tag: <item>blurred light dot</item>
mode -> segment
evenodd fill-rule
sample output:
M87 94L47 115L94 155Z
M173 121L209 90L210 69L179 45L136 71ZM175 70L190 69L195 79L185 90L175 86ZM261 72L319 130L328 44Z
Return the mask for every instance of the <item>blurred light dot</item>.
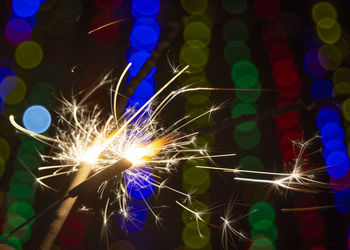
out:
M185 245L193 249L197 249L204 248L210 241L210 235L211 237L210 231L207 225L202 222L197 223L195 222L190 222L192 223L187 224L183 230L182 233L182 239ZM198 234L198 230L200 231L202 235Z
M349 123L350 121L350 98L349 98L345 100L342 105L343 114L345 118Z
M141 18L143 19L138 19L134 25L130 35L130 42L133 48L137 49L138 50L143 50L150 51L154 49L156 47L160 33L160 28L158 24L155 20L147 18Z
M181 4L184 9L185 10L190 13L193 14L200 14L204 12L207 8L208 4L208 0L181 0Z
M318 36L324 43L329 44L333 44L337 42L340 38L341 34L341 28L337 21L331 27L327 28L322 28L322 27L318 25L317 28L317 34Z
M132 3L132 15L137 19L144 17L154 18L154 19L158 16L160 0L133 0Z
M234 20L232 20L225 24L222 31L224 39L227 43L231 41L240 40L246 42L248 39L249 35L249 31L244 23L240 21Z
M243 115L247 115L254 114L257 112L255 107L251 104L245 103L241 103L236 105L232 108L232 112L231 117L234 118L232 119L237 118ZM248 122L244 122L236 126L237 129L244 131L251 130L256 124L256 122L254 121L246 121Z
M185 225L186 225L192 222L195 222L197 218L194 215L194 214L185 209L183 209L182 212L182 220ZM188 208L192 210L193 211L204 211L208 210L208 207L203 203L198 201L194 201L188 204ZM210 217L211 217L209 213L204 213L201 216L204 221L210 221Z
M210 186L211 181L210 180L210 175L208 170L206 169L202 169L194 167L193 167L191 168L190 168L184 172L183 173L182 183L185 190L188 191L195 190L193 194L198 195L205 193L208 189Z
M29 204L25 202L19 201L20 202L13 203L8 209L7 213L11 213L20 215L21 216L26 220L34 216L34 212L33 207Z
M298 125L300 117L300 112L298 111L290 111L283 114L275 116L274 118L279 128L288 129L290 129ZM279 103L279 107L283 106L289 103L285 102L282 102L284 103Z
M32 204L34 197L34 190L30 187L26 186L22 184L14 184L10 186L10 188L9 192L13 195L16 200L19 200L27 202L31 204Z
M300 223L300 231L305 239L312 240L310 239L315 239L322 236L324 232L325 228L325 222L321 215L316 211L310 211L312 212L307 212L301 216Z
M21 184L30 187L35 183L35 178L29 173L23 170L16 170L14 174L10 179L10 186L17 184Z
M339 82L341 83L337 83L334 87L335 95L348 94L350 94L350 84L347 82Z
M250 246L249 245L249 250L274 250L275 248L271 240L266 237L262 235L257 235L253 240Z
M319 131L321 131L324 126L325 125L330 122L338 123L339 125L340 121L340 118L338 113L331 109L322 109L318 114L317 116L316 123Z
M19 239L15 236L12 236L4 242L4 250L14 250L12 249L18 250L22 250L22 245ZM4 239L9 234L0 234L0 240ZM11 246L8 248L6 248L6 246Z
M28 103L31 105L41 105L47 107L49 107L56 103L56 98L53 98L56 96L57 92L55 87L51 84L47 82L38 82L31 87L29 92L27 96Z
M211 33L208 26L202 22L194 21L186 25L183 33L184 39L187 43L196 42L197 40L200 41L203 46L207 46L209 43L211 39Z
M27 129L33 132L38 133L42 133L46 131L49 127L51 123L51 116L48 110L42 106L36 105L35 105L26 109L26 111L24 112L22 120L25 127Z
M228 0L222 0L222 4L225 9L229 12L233 14L237 14L241 13L245 11L247 7L247 0L238 0L234 1Z
M208 49L207 48L203 48L203 46L194 46L194 44L185 43L182 47L181 49L180 56L180 60L186 64L192 66L190 69L191 72L197 72L202 70L205 66L207 62L209 55Z
M150 196L153 192L155 187L153 177L146 167L145 169L141 169L133 170L132 173L128 174L125 175L126 182L126 186L127 190L131 197L135 198L136 199L142 200Z
M7 77L2 83L2 84L6 84L11 92L6 96L5 101L7 104L14 105L19 103L23 100L26 95L27 90L27 86L26 85L22 79L18 77Z
M345 175L339 178L335 178L331 176L329 182L332 189L336 191L343 191L349 189L350 189L350 172L348 171ZM326 158L325 156L324 158ZM344 146L345 148L345 145Z
M252 103L254 102L260 97L261 93L261 86L259 82L257 82L253 87L252 85L251 91L237 90L236 89L236 94L237 98L243 102L248 103Z
M94 0L96 6L102 10L107 11L113 11L115 10L121 5L122 1L123 0Z
M151 54L145 51L138 51L140 52L133 53L128 60L128 63L132 63L131 67L130 67L129 71L132 76L136 76L146 61L151 55Z
M244 156L244 157L240 159L239 164L238 162L239 169L248 170L259 171L263 171L263 166L261 160L255 156L251 155L247 155L249 156ZM252 173L239 173L237 174L241 177L250 178L259 178L260 174Z
M9 68L0 68L0 83L2 83L2 81L6 78L11 76L15 76L15 73ZM6 94L7 96L7 93Z
M277 228L275 224L271 223L268 227L262 229L258 229L253 227L252 231L251 232L251 238L255 238L254 237L259 235L263 235L269 239L270 241L274 242L277 238L278 233Z
M5 162L1 156L0 157L0 179L4 174L6 169L6 165ZM1 206L1 198L0 200L0 208Z
M350 68L346 67L340 67L334 72L332 76L332 80L333 84L337 85L338 83L345 82L348 84L350 83Z
M326 2L322 1L324 2L319 2L314 5L312 9L312 17L316 25L318 25L325 28L329 27L329 23L333 21L333 24L336 20L338 15L337 12L333 6L333 5L328 2Z
M250 60L251 55L249 47L243 42L241 41L231 41L225 46L224 51L224 55L226 60L228 64L233 65L239 61L244 60Z
M32 31L35 26L37 22L37 16L35 15L28 17L24 18L17 15L13 12L12 12L10 16L10 20L14 20L18 19L17 20L21 19L24 20L30 25Z
M312 77L317 78L325 74L327 70L321 65L321 60L323 61L327 59L319 59L324 56L322 54L320 55L318 51L319 50L310 50L306 55L304 59L304 69L308 75Z
M290 49L287 45L280 44L276 44L268 50L269 57L272 64L281 59L288 59L291 61L295 60L294 59L294 55Z
M28 69L34 68L40 64L43 58L43 51L39 44L33 41L27 41L22 43L16 48L15 53L15 57L17 64L23 68Z
M326 159L326 164L328 173L333 177L338 178L340 178L344 176L347 172L349 168L349 160L347 156L344 152L338 151L333 151Z
M32 28L28 22L24 19L11 19L7 24L5 28L5 33L7 40L11 43L15 44L19 44L30 39L32 32Z
M10 147L8 143L4 138L0 137L0 155L2 159L2 160L7 161L8 157L9 159L10 151Z
M78 244L83 241L85 234L84 224L80 220L75 217L71 216L68 216L59 234L59 239L65 244L73 245L74 244Z
M129 206L128 207L126 212L128 216L124 216L124 214L123 213L119 213L118 218L118 222L123 231L130 233L136 232L140 231L143 227L145 223L146 217L148 213L148 209L147 208L143 208L133 203Z
M259 73L256 67L252 62L248 61L238 61L232 68L231 75L234 82L235 82L236 86L244 88L250 88L256 84L258 80Z
M12 3L12 7L15 14L21 17L29 17L35 14L38 10L40 6L40 1L38 0L13 0Z
M280 140L280 149L282 153L293 147L295 147L294 146L293 142L297 141L301 141L302 139L302 135L299 133L295 131L291 131L286 133L285 133Z
M256 12L261 18L266 19L272 19L278 16L278 15L280 11L280 4L278 0L255 0L254 3L254 7Z
M271 205L269 203L263 202L258 202L251 207L249 211L253 213L249 213L248 218L249 222L251 226L258 229L262 229L267 227L275 221L275 212Z
M326 45L328 44L324 45L319 49L320 57L320 62L323 67L328 70L334 70L339 67L343 59L343 57L342 53L338 48L337 46L333 45Z
M321 139L323 144L332 149L334 149L340 146L339 144L342 144L345 137L345 135L344 131L341 126L337 123L329 122L324 125L320 132L321 132Z
M340 191L336 192L334 198L334 203L337 210L338 211L341 213L346 214L350 213L350 188L347 188L347 189Z
M259 129L255 126L252 129L245 131L235 128L234 131L234 139L237 144L240 148L248 150L249 149L251 149L255 147L259 144L261 136L261 133Z
M320 79L313 82L312 87L311 94L313 99L315 100L332 97L333 87L332 83L329 81L325 79Z

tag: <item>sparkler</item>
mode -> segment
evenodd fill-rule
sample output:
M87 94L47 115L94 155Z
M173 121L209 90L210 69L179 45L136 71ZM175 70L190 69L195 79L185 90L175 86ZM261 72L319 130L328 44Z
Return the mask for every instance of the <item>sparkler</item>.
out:
M156 99L175 79L188 69L188 66L184 67L137 111L132 108L127 109L124 115L119 118L117 112L118 91L123 79L131 64L129 64L122 74L117 84L112 97L112 115L104 121L102 112L97 105L90 111L85 102L95 91L107 82L107 76L93 89L89 92L79 101L74 96L71 102L62 97L61 102L63 107L58 112L59 118L55 137L49 137L32 132L22 127L16 123L14 116L10 116L10 122L16 129L50 145L52 154L48 155L40 155L45 162L56 162L56 164L43 166L38 170L53 170L53 174L37 177L36 181L44 187L52 188L45 184L46 179L68 174L77 173L76 181L71 184L67 195L57 202L63 202L58 210L65 214L59 225L55 225L56 231L50 238L51 243L44 243L45 246L52 244L59 230L75 201L75 197L83 190L93 187L98 183L98 191L100 200L107 193L108 198L103 211L104 222L113 214L120 213L126 221L132 219L129 213L129 200L128 185L135 185L141 188L145 185L152 185L160 189L165 188L184 196L186 201L191 201L191 195L166 185L162 178L175 170L175 167L179 161L193 159L210 159L216 157L222 157L233 156L233 154L209 155L206 149L193 149L191 146L195 140L197 132L186 134L180 133L183 127L205 115L209 115L219 107L213 107L203 114L188 120L186 116L167 128L162 128L158 122L158 116L167 104L180 93L197 90L183 88L172 92L158 104L156 108L152 109ZM153 210L147 201L143 199L156 221L160 222L160 217ZM117 164L124 158L133 164ZM113 185L112 192L106 190L108 185ZM91 171L96 174L84 181L89 175ZM111 206L118 204L118 211ZM149 173L153 179L145 177ZM109 223L103 223L104 228Z

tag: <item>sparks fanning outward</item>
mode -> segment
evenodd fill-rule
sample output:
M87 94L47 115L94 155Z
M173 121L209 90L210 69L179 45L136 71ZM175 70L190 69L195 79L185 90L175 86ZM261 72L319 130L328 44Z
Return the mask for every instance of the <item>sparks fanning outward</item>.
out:
M51 174L35 178L37 182L44 187L55 190L44 183L46 179L74 173L87 167L93 172L98 172L103 169L109 167L122 158L127 159L134 164L119 176L113 176L108 180L102 182L98 188L99 199L107 196L105 205L102 210L103 222L103 232L108 232L108 219L115 214L121 214L126 221L132 221L133 217L129 204L130 196L128 192L128 185L133 185L140 188L151 185L160 189L166 188L183 196L184 203L191 203L191 195L166 185L165 178L176 169L179 161L193 159L209 159L217 157L229 157L235 154L209 155L206 149L193 147L197 133L185 134L180 131L192 122L215 111L219 107L213 107L196 117L185 117L173 123L170 127L164 128L158 123L158 117L164 107L178 95L185 92L208 90L222 90L218 89L185 87L172 92L161 101L156 98L179 76L188 69L188 65L183 68L138 110L131 108L127 109L122 117L117 117L117 101L119 89L123 79L131 65L131 62L125 69L115 87L111 92L112 114L105 120L105 114L97 105L90 109L85 103L92 93L108 82L109 74L94 88L79 100L75 96L71 102L61 97L62 108L57 112L59 117L55 137L49 137L29 131L16 123L14 117L10 115L10 121L15 128L51 146L50 155L41 155L44 162L50 164L39 168L39 170L52 170ZM160 217L151 207L145 198L142 198L157 222L160 222ZM234 232L230 224L224 224L224 230L228 227L230 231ZM209 223L196 217L196 223ZM197 216L197 211L186 209ZM185 207L182 203L176 201L180 206Z
M308 146L316 139L320 136L316 136L304 142L292 141L297 153L298 151L297 156L291 168L293 170L289 173L269 172L261 171L249 170L237 168L225 168L205 166L195 166L201 168L224 171L234 173L236 176L233 178L238 181L251 182L266 184L270 184L274 187L289 190L299 191L304 192L315 193L322 189L327 189L329 185L327 183L316 180L316 174L324 170L327 167L321 167L313 169L307 169L307 162L304 157ZM267 176L273 176L273 179L269 179L251 178L239 177L240 174L255 174Z

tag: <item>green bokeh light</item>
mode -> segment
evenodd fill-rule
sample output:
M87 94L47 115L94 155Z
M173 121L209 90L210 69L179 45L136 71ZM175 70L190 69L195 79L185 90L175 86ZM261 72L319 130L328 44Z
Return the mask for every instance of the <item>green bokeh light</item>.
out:
M37 168L41 166L42 162L42 160L38 154L37 153L37 152L27 150L25 146L24 148L23 144L18 150L17 155L17 160L20 164L24 164L27 167L32 170L37 170ZM22 169L24 169L23 166Z
M27 150L33 152L39 152L43 153L45 149L45 144L44 144L30 136L24 135L20 135L21 143L22 141L22 146Z
M38 82L33 86L29 92L27 97L29 104L33 105L37 104L38 105L42 105L46 107L49 107L56 103L56 99L55 97L57 93L55 87L51 84L47 82Z
M246 131L243 131L235 127L234 132L234 139L237 144L240 148L248 150L249 149L251 149L255 147L259 144L261 135L261 133L257 126L255 126L251 129Z
M235 118L239 117L243 115L255 114L256 112L256 107L251 104L247 103L241 103L236 105L232 108L231 118ZM256 126L256 122L254 121L246 121L236 126L236 128L243 131L247 131L253 129L254 126Z
M249 250L274 250L275 248L274 244L266 237L264 236L256 236L258 237L254 238L252 243L249 248Z
M235 91L237 98L243 102L248 103L252 103L259 99L259 98L261 95L261 85L258 81L251 89L250 91L241 90L237 90Z
M246 170L259 171L263 171L263 165L260 159L255 156L251 155L247 155L240 159L239 163L238 164L239 169ZM239 173L237 174L241 177L248 178L259 178L260 176L260 174L250 173Z
M224 40L228 43L231 41L240 40L246 42L248 39L249 35L249 31L244 23L240 21L234 20L231 21L225 24L222 31L223 33Z
M260 229L265 229L269 227L274 222L275 218L275 212L271 205L265 202L258 202L251 207L250 210L251 213L248 216L249 223L250 223L253 228Z
M16 48L15 53L15 57L17 64L23 68L28 69L34 68L40 64L43 58L43 51L40 45L37 43L33 41L27 41L22 43Z
M251 55L249 47L242 41L231 41L225 46L224 51L224 56L228 64L232 65L231 66L238 62L242 60L250 60Z
M20 240L15 236L13 236L11 237L4 242L6 243L2 243L9 246L10 246L16 250L22 250L22 246ZM7 237L8 234L1 234L0 236L0 240L1 240L6 237Z
M237 87L244 88L251 88L256 85L258 81L259 73L256 67L252 62L248 61L239 61L233 65L231 73L232 78Z
M207 225L200 221L197 228L197 222L193 222L186 225L182 232L182 239L185 245L194 249L199 249L205 247L210 241L210 235L211 237L210 231ZM198 226L202 235L203 236L199 235L198 230Z
M14 185L10 185L10 191L9 191L14 197L17 200L28 202L30 204L32 204L34 199L34 191L32 188L22 184L12 184Z
M10 180L10 186L13 185L17 184L21 184L25 185L29 187L33 186L34 182L35 184L35 179L33 175L31 175L28 171L24 170L20 170L22 171L15 171L15 172L12 176Z
M255 227L254 226L251 232L251 238L255 238L254 237L259 235L263 235L268 238L271 242L275 242L277 238L278 234L278 232L277 228L275 224L271 223L270 226L267 227L262 229L259 229Z
M222 0L222 4L225 9L229 12L233 14L238 14L244 12L247 8L247 0L234 0L236 1L228 0Z
M8 213L12 213L17 214L21 216L26 220L34 216L34 211L31 205L25 202L23 202L19 201L12 204L11 205L8 210Z
M3 229L4 232L9 232L16 228L18 226L25 222L25 219L21 216L16 214L12 214L8 213L7 216L7 218L4 224ZM26 242L29 238L31 234L30 226L27 224L18 231L15 235L22 243Z

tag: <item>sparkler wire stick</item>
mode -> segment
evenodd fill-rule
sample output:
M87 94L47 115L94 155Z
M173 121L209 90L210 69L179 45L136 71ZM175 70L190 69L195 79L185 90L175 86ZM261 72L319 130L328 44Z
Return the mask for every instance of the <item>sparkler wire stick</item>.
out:
M48 206L43 210L37 214L33 216L11 231L5 238L0 241L0 243L3 243L17 232L26 225L32 221L41 217L53 209L60 204L60 208L64 207L65 204L73 205L74 202L81 193L86 192L95 188L99 186L101 182L105 181L115 176L121 174L125 170L132 166L132 163L128 160L123 158L111 166L100 171L96 173L87 179L68 191L66 195L61 198ZM50 249L49 246L51 246L56 237L55 230L49 230L50 234L46 237L44 242L41 244L40 249ZM64 209L57 209L57 217L67 217L70 210ZM64 220L58 221L55 219L50 225L51 228L56 228L60 229ZM84 174L91 171L85 171L91 167L84 164ZM79 171L78 170L78 174L83 172ZM72 182L71 186L74 184Z

